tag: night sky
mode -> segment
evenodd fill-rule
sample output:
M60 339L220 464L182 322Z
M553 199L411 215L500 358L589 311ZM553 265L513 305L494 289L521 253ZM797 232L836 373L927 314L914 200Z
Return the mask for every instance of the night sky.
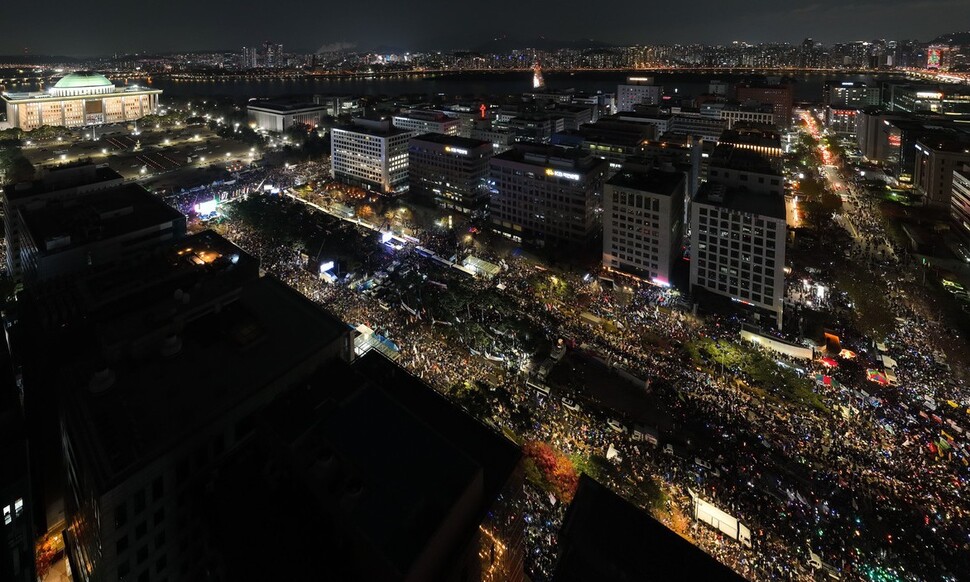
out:
M495 0L488 2L369 0L363 2L288 0L249 3L236 0L172 0L160 3L134 3L118 0L87 0L79 5L57 0L39 17L17 18L0 29L0 54L49 54L82 56L143 51L234 49L272 39L283 43L286 50L309 51L345 43L364 50L380 46L410 50L476 48L490 38L504 34L516 38L544 37L560 40L591 38L615 44L692 42L719 43L741 40L752 42L800 42L806 35L824 43L881 38L930 40L940 34L964 29L970 21L970 0L873 0L858 2L839 0L734 0L693 0L689 3L648 1L599 3L586 0ZM591 13L600 7L602 15Z

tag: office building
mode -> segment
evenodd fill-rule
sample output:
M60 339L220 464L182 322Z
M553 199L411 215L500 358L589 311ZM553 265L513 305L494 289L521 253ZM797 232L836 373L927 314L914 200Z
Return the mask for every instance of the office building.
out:
M3 190L4 226L6 249L6 263L8 272L17 280L22 279L21 246L21 226L18 218L20 209L28 207L37 208L55 202L84 196L88 194L118 187L124 183L123 177L112 169L88 163L80 163L45 169L33 182L7 185Z
M186 231L186 220L185 216L139 185L132 183L112 188L57 200L20 205L10 220L16 223L15 231L18 239L14 245L20 255L18 275L28 284L48 281L69 276L89 268L94 268L127 258L143 249L182 237Z
M951 199L955 172L970 162L970 134L964 142L930 136L919 139L915 146L917 152L913 182L916 192L922 196L924 204L947 209L951 207Z
M415 133L392 127L389 120L354 119L352 125L336 127L331 131L331 174L337 181L390 195L402 194L408 187L408 141Z
M889 82L884 85L883 92L883 99L889 110L911 113L930 112L944 115L951 119L970 119L970 89L964 85L952 84L918 83L909 83Z
M830 82L825 84L825 105L835 108L862 108L881 105L881 87L860 82L842 81L840 82Z
M319 126L323 117L328 114L326 106L321 104L280 101L252 101L247 104L247 118L250 124L260 129L272 132L280 133L295 125L304 125L314 129Z
M786 128L790 126L792 121L793 101L793 91L791 85L741 84L736 87L736 99L743 104L751 103L760 104L767 104L771 106L774 114L775 122L779 127Z
M13 374L13 367L6 344L0 347L0 468L0 513L2 517L0 524L0 579L13 582L35 582L35 551L32 494L27 430L17 386Z
M695 113L691 113L681 112L674 115L670 118L667 133L698 137L708 141L717 141L724 130L727 122L721 119L714 119Z
M322 95L318 94L313 96L313 103L324 107L325 115L332 117L349 116L356 115L362 112L362 107L359 99L341 95Z
M752 123L772 127L776 125L776 121L773 107L769 105L751 106L745 106L738 104L728 104L719 110L718 115L719 119L725 122L725 129L730 130L738 123Z
M412 137L408 145L410 194L432 200L440 206L466 214L484 210L487 204L489 194L486 183L488 171L488 161L494 153L493 145L486 141L432 133Z
M622 169L608 180L604 188L603 215L603 266L608 269L624 272L663 286L670 284L674 264L682 254L683 220L688 181L683 173L674 171L634 171Z
M460 135L461 120L439 111L434 111L414 109L405 114L392 116L392 123L394 127L419 134L434 133L452 136Z
M661 113L655 111L651 112L618 112L615 116L611 116L609 119L613 120L653 125L656 129L656 136L662 136L668 132L670 128L670 124L673 116L668 113Z
M565 129L565 122L563 117L555 113L522 113L509 119L504 125L513 133L516 142L528 142L542 144L548 144L554 134L561 132Z
M780 170L781 158L769 158L751 149L723 143L715 147L708 164L707 181L724 185L733 189L737 189L759 194L769 194L780 197L784 197L784 180Z
M585 582L593 580L702 580L708 582L741 582L743 578L711 556L655 519L646 511L630 503L605 486L584 474L580 478L575 497L567 509L557 538L558 556L552 578L553 582Z
M287 65L284 59L283 46L284 45L267 41L262 44L262 61L260 65L266 68L283 68Z
M740 122L732 129L724 131L716 143L729 145L736 149L745 149L750 150L777 162L782 156L781 137L778 132L763 125Z
M608 171L608 162L591 156L579 150L537 145L518 144L514 149L493 157L489 162L490 212L493 230L515 241L539 246L568 245L583 245L589 242L599 229L597 212L600 208L603 184Z
M28 132L42 126L77 127L135 121L156 112L162 91L137 86L117 87L108 79L97 73L82 71L66 75L47 91L35 92L2 92L0 96L6 104L7 123Z
M512 148L516 140L514 132L506 127L500 127L490 121L476 121L470 133L471 140L472 139L490 142L493 146L493 153L501 153Z
M142 260L91 275L75 285L47 291L30 302L36 311L34 328L49 330L41 337L46 355L25 365L24 382L31 390L57 389L64 401L60 432L67 479L65 543L75 579L87 582L126 579L200 579L212 572L213 558L204 530L206 509L197 504L214 467L254 430L254 414L281 393L309 378L321 365L337 358L350 359L350 328L280 281L259 275L258 261L212 232L203 232L145 254Z
M578 133L582 140L582 147L592 155L607 160L613 169L617 169L629 158L638 154L643 142L657 138L656 129L653 125L616 120L612 118L607 118L598 122L581 126Z
M951 189L950 212L952 218L965 236L970 235L970 166L964 165L965 166L953 170Z
M825 126L829 129L837 133L855 135L857 131L858 120L861 110L855 107L839 106L827 106L825 114Z
M737 303L755 308L757 314L769 315L778 329L782 326L783 308L786 224L786 210L783 196L757 193L710 182L701 186L691 205L691 253L690 279L692 291L702 290L728 298Z
M229 580L296 580L325 564L326 578L350 582L381 581L408 582L523 581L523 522L516 508L523 487L519 446L477 421L420 380L373 351L349 364L338 360L328 364L301 386L283 395L256 417L257 432L219 470L202 502L209 510L208 528L214 553L222 557L218 569ZM273 500L272 511L241 511L255 500Z
M635 76L637 77L628 77L625 84L619 84L617 88L617 112L630 112L634 111L634 106L639 105L658 105L661 101L663 90L662 86L654 85L654 77Z

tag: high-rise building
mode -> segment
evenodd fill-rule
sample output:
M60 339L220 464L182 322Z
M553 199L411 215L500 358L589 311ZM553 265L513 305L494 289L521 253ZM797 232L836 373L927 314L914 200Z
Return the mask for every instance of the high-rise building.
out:
M336 358L350 360L350 329L344 324L278 280L259 276L258 261L213 232L203 232L145 254L143 259L92 273L75 283L31 295L23 321L39 334L38 354L24 364L24 384L32 390L54 392L63 398L60 436L66 479L66 546L75 579L89 582L124 579L199 579L212 570L212 555L203 536L206 510L198 504L213 467L254 431L254 414L278 395L309 378L318 367Z
M944 208L951 208L951 199L955 172L970 162L970 139L963 141L927 136L918 140L915 146L917 153L913 181L917 193L921 195L925 204Z
M855 107L860 108L881 105L881 87L860 82L844 81L825 83L825 104L834 107Z
M771 158L752 148L727 143L723 143L715 147L708 164L707 181L722 184L728 187L759 194L768 194L778 197L784 197L784 179L780 171L781 157Z
M619 84L617 90L617 112L633 112L635 105L658 105L661 101L663 90L662 86L654 85L654 77L634 76L636 77L628 77L625 84Z
M599 227L597 212L600 208L603 184L608 171L608 162L585 153L580 150L538 145L518 144L516 148L493 157L489 164L490 210L493 230L517 242L546 246L561 244L583 245L590 241Z
M970 235L970 166L966 165L953 170L951 189L950 212L954 221L961 229L964 235Z
M335 180L390 195L404 193L408 187L408 142L415 132L392 127L389 120L354 119L352 125L336 127L331 131L331 173Z
M14 127L29 131L42 126L77 127L134 121L156 112L162 91L138 86L116 87L109 79L97 73L81 71L66 75L47 91L37 92L4 92L0 94L6 105L7 121Z
M29 444L23 410L13 374L13 367L6 343L0 347L0 428L0 484L0 567L0 579L15 582L34 582L37 578L34 572L35 562L35 550L32 490L29 457Z
M449 116L440 111L414 109L404 114L392 116L392 123L394 127L419 134L432 133L454 136L458 136L461 128L461 120L456 117Z
M757 312L769 314L778 328L782 325L783 307L786 225L786 212L784 198L778 195L754 193L710 182L701 186L691 205L691 256L690 278L692 291L702 290L729 298L734 302L755 308Z
M81 163L45 169L33 182L7 185L3 190L4 228L6 247L6 263L8 273L19 281L23 277L21 238L26 234L21 232L20 210L27 208L38 209L50 204L56 204L66 200L83 197L89 194L119 187L124 183L123 177L112 169L89 163Z
M128 258L150 247L182 237L186 231L186 217L137 184L132 183L58 200L19 205L10 221L16 223L14 231L18 239L13 245L20 255L18 274L28 284L69 277L88 268L97 267Z
M287 65L284 60L283 45L267 41L262 44L262 55L263 59L261 66L268 68L283 68Z
M241 51L239 64L240 68L245 70L257 68L259 65L258 52L258 48L254 46L255 47L243 47Z
M412 138L409 143L409 169L410 195L433 200L440 206L468 214L483 210L487 205L489 193L486 182L488 171L488 162L495 150L490 142L434 133L427 133Z
M674 263L681 255L687 181L683 173L672 171L633 171L622 169L608 180L604 188L603 237L603 267L627 273L663 286L670 284Z
M792 121L793 103L793 90L791 85L747 84L737 85L736 92L737 100L744 104L750 102L758 104L771 104L775 117L775 123L783 128L789 127Z

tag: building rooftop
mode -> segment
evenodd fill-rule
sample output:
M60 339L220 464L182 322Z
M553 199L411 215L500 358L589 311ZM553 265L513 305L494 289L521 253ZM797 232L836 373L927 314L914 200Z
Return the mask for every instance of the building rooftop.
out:
M52 254L172 221L184 220L184 216L139 185L133 183L62 200L52 201L42 207L34 209L27 207L19 209L23 222L41 253Z
M576 495L567 510L559 534L559 556L553 577L554 582L565 582L597 580L631 581L638 580L702 580L706 582L740 582L743 578L691 543L666 527L644 511L634 506L583 473Z
M608 165L607 161L590 155L579 148L573 148L549 145L526 143L519 143L512 149L492 157L492 161L511 161L546 168L550 166L567 168L581 172L589 172Z
M247 526L252 518L238 511L238 505L217 494L220 514L241 527L228 527L227 539L220 539L230 553L229 570L241 567L240 576L253 568L280 576L279 553L290 554L291 539L273 539L269 531L304 531L314 552L293 559L310 564L324 556L332 575L343 580L446 579L440 567L452 567L462 558L458 553L477 534L478 526L511 477L522 455L515 444L483 425L409 373L373 351L350 365L338 360L319 370L304 386L293 389L271 404L260 417L269 437L280 447L263 454L286 461L295 477L273 485L259 478L261 472L239 465L220 485L241 498L277 498L287 509L263 513L272 526L254 530ZM299 489L292 495L281 494L280 487ZM265 464L257 454L251 465Z
M53 88L60 89L90 88L110 86L114 86L113 82L101 74L90 71L78 71L66 75L56 82Z
M406 134L414 132L394 127L388 119L371 120L362 118L360 119L354 119L352 124L348 125L342 125L334 127L332 131L344 131L384 138Z
M126 268L120 267L87 277L70 289L59 289L32 297L33 316L59 332L48 342L49 350L58 353L63 365L47 372L68 394L70 415L90 432L87 465L97 469L95 476L105 488L246 399L275 382L349 332L345 324L275 278L258 278L258 263L245 252L210 231L182 239ZM74 313L73 325L58 322L67 313Z
M956 153L965 153L970 154L970 135L964 136L964 140L955 139L939 136L933 135L922 137L918 140L918 144L937 152Z
M490 142L463 137L457 136L452 136L436 133L426 133L411 137L412 141L418 141L453 146L469 150L480 147L492 147Z
M41 194L50 193L79 186L85 186L103 182L123 180L122 176L114 170L108 167L101 167L85 162L71 164L47 169L44 174L34 181L8 185L4 187L3 192L5 200L19 200Z
M295 102L271 100L265 101L252 101L247 104L247 109L253 109L257 110L283 114L299 111L308 110L322 110L326 109L326 105L316 104L309 102Z
M723 185L709 182L702 185L694 199L695 203L706 204L739 212L764 216L782 220L786 219L785 201L783 196L769 194L753 193L745 190L729 188Z
M685 179L683 173L657 170L649 171L636 171L623 169L608 180L607 184L657 194L670 196L676 193L678 189L682 190Z
M741 144L737 147L731 143L719 143L714 149L710 158L710 167L716 167L765 174L780 175L775 164L766 156L756 151L745 147Z

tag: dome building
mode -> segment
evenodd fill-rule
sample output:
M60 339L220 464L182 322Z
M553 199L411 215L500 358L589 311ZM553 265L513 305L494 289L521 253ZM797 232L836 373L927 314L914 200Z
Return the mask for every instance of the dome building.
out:
M89 71L77 71L64 76L46 91L37 92L5 93L0 94L6 106L8 124L26 131L46 125L51 126L78 127L134 121L156 112L162 90L144 88L136 85L119 87L103 75Z

